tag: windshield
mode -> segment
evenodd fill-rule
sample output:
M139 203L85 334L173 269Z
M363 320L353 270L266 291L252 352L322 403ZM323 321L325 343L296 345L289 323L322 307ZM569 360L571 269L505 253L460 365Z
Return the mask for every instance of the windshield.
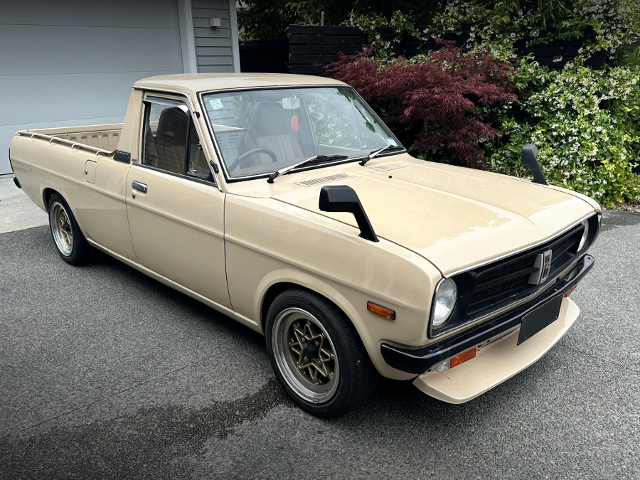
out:
M323 161L313 163L313 169L337 161L343 162L368 156L373 151L389 146L381 155L389 154L403 148L395 137L350 87L316 87L307 88L240 91L221 93L203 94L202 99L207 115L221 153L226 172L231 179L249 178L268 174L296 164L306 159L317 156Z

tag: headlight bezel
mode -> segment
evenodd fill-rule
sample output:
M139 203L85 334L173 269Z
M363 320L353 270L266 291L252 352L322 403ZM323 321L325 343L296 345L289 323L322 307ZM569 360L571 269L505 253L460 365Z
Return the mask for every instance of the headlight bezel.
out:
M430 337L445 326L453 316L458 302L458 287L456 281L450 277L444 277L437 283L432 297L431 308L429 319L429 335ZM449 291L449 298L452 298L452 303L446 316L439 324L435 325L434 324L435 317L438 306L438 296L443 295L445 291Z
M586 218L580 222L583 227L583 233L581 238L577 249L577 253L580 253L587 249L589 245L588 241L590 232L589 223L590 218Z

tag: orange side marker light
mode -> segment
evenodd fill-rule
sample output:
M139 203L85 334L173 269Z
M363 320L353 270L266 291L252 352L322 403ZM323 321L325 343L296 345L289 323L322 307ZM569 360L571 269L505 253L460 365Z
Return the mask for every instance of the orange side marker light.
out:
M564 299L565 298L569 297L570 294L574 292L577 287L577 285L574 285L570 290L563 295Z
M450 368L452 368L476 357L476 353L477 349L475 347L451 358L450 361Z
M374 303L368 300L367 305L367 310L371 312L379 315L383 317L391 320L395 320L396 316L395 311Z

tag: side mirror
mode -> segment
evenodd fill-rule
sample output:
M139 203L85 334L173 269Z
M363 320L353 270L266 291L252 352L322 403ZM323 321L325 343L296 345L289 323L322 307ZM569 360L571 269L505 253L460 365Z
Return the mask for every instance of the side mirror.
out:
M377 236L374 231L361 203L356 193L351 187L344 185L339 185L335 186L326 186L322 187L319 198L319 210L329 212L348 212L353 214L361 232L359 237L375 242L379 241Z
M537 160L538 149L535 145L531 144L527 144L523 147L522 156L522 164L528 167L531 171L533 175L533 182L544 185L549 185L541 169Z

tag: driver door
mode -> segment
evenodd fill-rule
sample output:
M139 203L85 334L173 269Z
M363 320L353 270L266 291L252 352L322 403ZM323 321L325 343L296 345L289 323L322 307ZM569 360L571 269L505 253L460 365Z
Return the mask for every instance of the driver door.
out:
M224 195L218 188L202 150L192 115L184 102L171 98L146 96L145 103L141 162L132 164L127 179L127 210L132 240L139 263L150 270L206 298L231 309L226 281L224 249Z

